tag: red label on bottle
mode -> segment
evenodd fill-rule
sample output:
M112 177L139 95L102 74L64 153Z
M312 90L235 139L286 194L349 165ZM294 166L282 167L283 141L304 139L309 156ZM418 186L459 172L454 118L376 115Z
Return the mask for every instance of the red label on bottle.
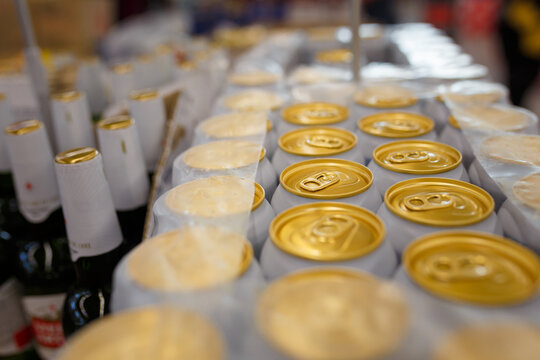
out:
M13 339L18 349L26 347L31 341L32 339L32 331L31 326L26 326L17 331L13 334Z
M39 345L49 348L56 348L61 347L64 343L64 336L62 328L62 325L60 321L50 321L37 318L32 318L32 327L34 334L35 338Z

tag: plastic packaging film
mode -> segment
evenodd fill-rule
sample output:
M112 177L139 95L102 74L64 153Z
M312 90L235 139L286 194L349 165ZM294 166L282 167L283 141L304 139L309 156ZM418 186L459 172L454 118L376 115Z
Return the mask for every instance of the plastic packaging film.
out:
M357 91L380 89L389 98L412 92L418 99L388 111L422 113L426 95L401 81L368 83L358 90L346 83L307 85L303 83L288 90L286 83L296 83L285 76L298 53L303 37L293 33L289 35L272 35L239 58L228 78L222 71L214 96L205 95L206 75L191 73L178 103L174 121L185 129L184 139L171 150L154 204L152 236L132 251L121 261L114 274L112 316L89 326L69 343L60 359L71 359L83 352L100 358L131 359L158 357L243 360L333 359L440 360L517 358L531 360L537 355L540 318L534 311L540 301L534 296L515 306L489 306L446 300L428 290L402 266L389 281L398 261L385 237L384 224L379 227L368 222L359 223L345 211L358 205L332 202L337 213L322 217L315 227L301 226L290 232L290 242L308 252L311 241L323 243L337 254L353 249L350 234L363 233L359 238L371 243L370 230L378 231L383 242L374 253L368 253L362 261L323 261L311 266L300 265L295 272L280 276L267 285L261 258L264 243L273 242L268 233L274 212L268 201L278 184L276 171L270 161L274 152L269 146L278 142L278 124L283 122L283 111L293 105L320 102L333 103L346 108L354 126L345 129L353 135L360 117L376 112L357 101ZM515 152L511 145L497 146L497 157L477 155L485 138L508 134L504 132L486 133L465 129L463 134L477 138L471 142L478 160L496 164ZM534 177L522 181L511 190L515 197L537 205L529 194L538 180ZM510 164L512 182L539 171L532 156L530 165ZM411 24L407 29L428 44L428 33L444 43L443 37L432 28ZM303 255L284 254L273 263L276 269L286 270ZM529 260L527 278L533 288L540 277L536 260ZM327 174L309 181L323 187L336 179ZM455 46L440 46L437 53L459 53ZM481 264L472 270L499 269ZM466 267L457 276L457 282L472 268ZM443 263L435 276L449 269ZM406 28L396 27L395 38ZM307 211L297 213L297 217L310 216ZM535 145L534 139L523 143ZM431 64L421 63L424 70ZM469 116L477 116L474 108ZM398 52L403 55L407 45Z
M539 222L540 218L538 185L540 168L540 131L537 115L525 109L504 104L507 94L506 89L500 85L482 82L469 81L460 89L465 95L458 93L459 102L445 97L445 103L451 111L456 124L454 131L457 136L461 137L463 143L469 144L472 151L469 172L472 182L483 187L491 193L494 198L505 233L527 246L537 251L540 250Z

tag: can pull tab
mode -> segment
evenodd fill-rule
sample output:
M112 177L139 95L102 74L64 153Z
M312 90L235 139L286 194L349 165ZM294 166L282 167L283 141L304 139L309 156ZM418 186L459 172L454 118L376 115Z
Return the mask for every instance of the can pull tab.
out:
M407 151L405 152L393 152L388 155L387 160L392 163L396 163L400 164L405 163L415 163L427 161L429 158L429 153L425 151Z
M344 142L340 139L336 137L333 137L318 135L310 137L306 140L306 144L310 146L319 148L336 149L342 148L344 144Z
M311 227L311 233L317 243L328 245L335 247L343 248L348 246L355 233L354 228L357 227L357 222L352 217L345 215L330 215L322 218L313 223Z
M300 182L299 186L303 189L307 191L314 192L322 190L338 182L339 182L339 178L338 174L328 171L320 172L313 175L305 178Z
M398 120L394 121L388 122L383 122L381 125L385 128L389 129L390 130L394 130L400 132L411 132L416 131L419 129L419 125L416 123L410 121L404 120Z
M451 254L443 256L427 259L425 265L427 274L438 281L443 282L481 281L494 277L497 283L505 282L506 278L503 274L499 274L495 277L496 273L493 265L489 259L482 255L468 254Z
M445 193L428 193L430 194L415 195L409 196L404 198L404 206L408 209L412 211L425 211L444 208L451 207L454 205L455 201L449 194Z

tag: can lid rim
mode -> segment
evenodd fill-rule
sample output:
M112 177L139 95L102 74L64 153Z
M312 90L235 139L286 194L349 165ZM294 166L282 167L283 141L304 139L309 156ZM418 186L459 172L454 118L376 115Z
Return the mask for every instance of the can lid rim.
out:
M462 162L462 155L458 150L451 146L440 142L424 140L401 140L399 141L395 141L381 145L374 149L372 159L378 165L393 172L420 175L438 174L450 171L458 167ZM389 148L396 147L403 144L411 144L411 146L418 145L425 147L444 149L444 151L441 151L453 157L454 162L452 165L439 169L402 169L394 167L384 162L379 158L383 155L381 153Z
M540 287L540 260L532 251L508 239L489 233L474 231L459 230L455 231L442 231L422 236L407 246L403 254L403 266L408 276L417 284L425 290L439 297L451 300L486 306L501 306L514 304L526 301L534 296ZM431 280L420 275L414 265L418 259L439 248L450 246L461 248L467 245L477 248L483 248L490 252L495 252L500 255L515 262L521 262L521 267L531 276L531 281L528 287L523 287L521 292L506 292L495 299L489 295L449 289L437 286L437 280Z
M351 197L367 191L373 185L373 174L369 168L359 163L350 160L330 158L320 158L298 162L290 165L283 170L280 175L280 183L286 191L292 194L306 198L324 200L331 200ZM328 166L329 164L333 164L347 170L352 171L356 170L355 173L360 175L367 182L364 186L338 194L308 194L310 193L300 191L291 186L287 182L287 178L303 167Z

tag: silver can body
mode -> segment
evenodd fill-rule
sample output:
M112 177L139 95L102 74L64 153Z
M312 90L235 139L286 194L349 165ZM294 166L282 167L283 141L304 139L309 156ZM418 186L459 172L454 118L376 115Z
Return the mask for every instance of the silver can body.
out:
M497 218L495 212L491 213L486 219L477 223L466 226L452 227L440 227L425 225L409 221L392 213L383 202L377 213L377 214L383 221L386 227L386 241L390 242L396 251L401 254L410 243L417 238L428 234L444 230L456 230L458 229L485 232L500 235L502 236L502 227Z
M266 199L271 199L273 194L277 187L279 182L278 176L274 168L266 156L262 161L260 161L258 166L257 171L255 178L255 182L259 183L263 187L265 191Z
M364 132L359 129L356 129L355 133L358 139L362 152L366 158L366 159L371 160L372 158L373 150L379 146L393 141L400 140L427 140L436 141L436 136L435 131L432 130L422 135L413 137L403 138L395 138L376 136L371 135Z
M458 129L447 123L444 127L439 137L439 141L454 147L460 151L462 155L465 166L470 166L475 157L473 149L469 142L461 130Z
M499 186L489 175L484 168L477 159L474 159L470 165L469 170L469 176L472 183L482 188L491 194L495 202L495 208L498 209L506 199L506 196L503 192ZM510 166L516 166L512 164L507 164Z
M277 173L280 174L287 167L292 164L307 160L318 158L328 158L341 159L353 161L361 164L365 164L365 157L358 143L353 148L345 152L333 155L315 156L303 156L290 153L285 151L279 147L276 150L272 159L272 164Z
M435 131L440 135L447 124L447 120L450 115L450 111L443 102L433 97L434 98L425 99L422 103L422 113L434 120L435 126Z
M303 269L315 267L348 267L365 271L380 277L388 278L392 276L398 264L398 261L395 253L387 240L384 240L379 247L370 253L358 258L344 261L318 261L301 258L287 253L276 247L270 238L265 243L261 255L261 267L264 274L268 280L272 280L292 272Z
M374 185L383 197L388 188L398 182L410 179L424 177L427 175L410 174L391 171L380 166L375 161L371 160L367 167L372 171L374 179ZM448 178L468 182L469 178L467 173L463 164L459 164L459 166L449 171L435 174L429 174L430 177Z
M540 252L540 223L537 221L535 222L525 216L523 212L513 203L508 198L500 208L498 212L498 216L502 226L505 235L521 243L537 252Z
M250 214L248 226L247 237L252 245L255 257L259 259L263 245L268 236L269 227L275 215L274 211L267 199L264 199L262 203L255 209Z
M540 316L537 310L540 306L540 296L536 296L526 302L511 306L498 307L490 306L481 306L447 300L438 297L429 293L414 282L408 275L402 265L396 272L393 279L395 283L401 286L409 295L410 300L416 303L426 303L431 305L430 307L436 306L439 310L464 319L480 321L502 316L513 317L523 320L534 321L536 322L540 320ZM428 314L427 310L424 314Z
M276 190L272 198L271 204L276 214L278 214L294 206L304 204L315 203L328 200L309 198L296 195L287 191L283 186L279 185ZM379 208L382 201L379 193L376 188L372 185L362 193L348 197L332 199L332 201L341 202L363 207L374 212Z
M299 129L304 128L308 128L316 125L301 125L290 123L286 121L281 117L276 123L277 124L276 128L278 136L280 136L290 131ZM337 123L329 124L320 124L316 126L335 127L345 129L353 132L356 126L356 121L354 117L350 116L343 121Z

